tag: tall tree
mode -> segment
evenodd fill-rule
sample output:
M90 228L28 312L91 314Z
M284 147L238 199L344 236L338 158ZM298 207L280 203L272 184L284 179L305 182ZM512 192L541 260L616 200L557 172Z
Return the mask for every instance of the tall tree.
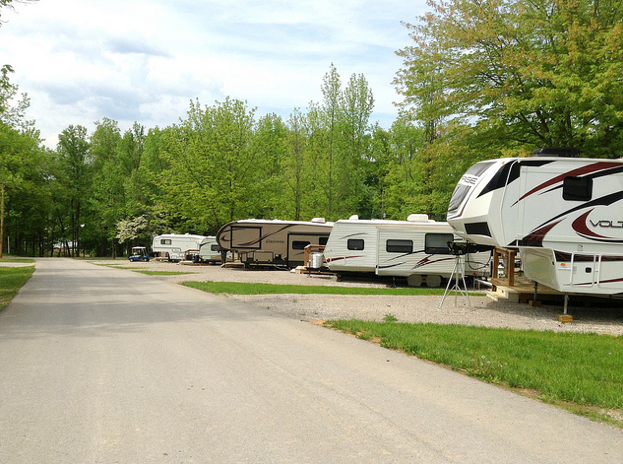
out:
M69 237L62 237L66 240L71 239L71 248L75 253L79 253L81 249L81 229L87 225L82 223L83 208L91 185L90 167L91 163L89 152L89 144L86 127L71 125L59 135L59 141L57 145L57 153L59 168L57 173L64 188L60 193L62 197L56 199L60 204L65 205L65 211L69 224Z
M306 138L304 130L304 118L299 109L295 109L288 119L287 123L289 128L287 139L287 150L285 155L281 160L281 169L283 174L286 190L283 195L284 213L296 221L301 220L301 216L306 177L305 160L305 152Z
M490 156L504 148L508 151L522 152L541 146L575 146L592 156L617 156L623 145L623 89L618 78L623 72L623 10L617 0L445 0L430 2L431 12L421 17L418 24L406 24L415 43L397 52L405 61L395 80L399 92L404 95L405 106L412 108L414 117L423 123L446 118L455 123L466 122L488 142L481 156Z
M352 74L342 93L341 98L343 121L342 127L343 147L343 153L337 166L339 174L337 193L342 200L338 205L337 212L339 217L347 216L361 209L366 210L371 200L372 191L365 184L366 165L372 160L371 147L371 129L369 121L374 105L374 99L370 88L363 74Z
M326 147L328 159L327 172L328 188L327 192L328 200L328 218L332 219L334 206L333 202L334 186L334 169L335 159L339 150L340 136L339 138L342 112L341 97L341 82L340 77L335 66L331 63L330 69L323 78L322 90L323 98L323 111L327 134L326 141Z
M124 184L125 178L123 174L121 164L118 160L119 147L122 139L121 132L116 121L105 118L95 123L96 127L90 138L90 151L92 159L93 180L92 189L92 194L89 199L93 215L93 222L98 238L97 255L111 255L115 257L117 253L117 248L115 243L116 233L116 224L125 217L125 197Z

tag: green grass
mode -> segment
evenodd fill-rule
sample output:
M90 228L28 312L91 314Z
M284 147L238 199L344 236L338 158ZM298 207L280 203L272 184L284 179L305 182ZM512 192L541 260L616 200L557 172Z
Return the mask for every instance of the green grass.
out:
M197 273L191 272L186 272L164 271L160 271L138 270L134 270L134 272L136 272L148 275L163 275L161 276L178 275L195 274Z
M35 263L35 260L31 258L19 258L11 256L3 255L3 257L1 261L0 262L22 263Z
M0 267L0 311L6 307L21 287L28 281L35 269L34 266L29 266L25 267Z
M353 295L442 295L446 289L410 288L380 288L358 287L324 286L288 285L280 285L256 283L222 282L209 282L183 282L184 285L202 290L211 293L221 293L251 295L252 294L330 294Z
M535 390L534 395L544 401L563 406L586 415L599 415L598 409L603 408L620 411L623 407L623 338L608 335L573 333L556 333L549 331L526 331L453 325L419 324L388 322L373 322L357 320L325 321L325 326L351 334L363 339L377 342L384 347L404 352L451 368L487 382L518 390Z

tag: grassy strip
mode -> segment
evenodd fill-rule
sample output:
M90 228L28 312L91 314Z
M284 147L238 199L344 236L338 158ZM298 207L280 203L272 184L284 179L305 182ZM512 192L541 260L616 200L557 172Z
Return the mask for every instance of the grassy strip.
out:
M249 295L254 294L329 294L352 295L443 295L445 289L411 288L380 288L358 287L322 286L290 285L281 285L257 283L221 282L183 282L184 285L212 293L223 293Z
M35 263L35 260L31 258L18 258L4 255L1 261L0 262L22 263Z
M4 309L12 299L20 288L28 281L35 269L34 265L25 267L0 267L0 311Z
M325 321L325 326L340 330L366 340L378 341L383 347L402 351L449 367L488 382L515 389L529 389L538 391L537 396L544 401L557 404L570 402L580 407L589 406L619 410L623 408L623 338L607 335L572 333L556 333L549 331L530 331L449 325L373 322L357 320Z
M186 272L164 271L159 271L139 270L134 270L132 271L148 275L160 275L165 276L176 275L197 274L194 272Z

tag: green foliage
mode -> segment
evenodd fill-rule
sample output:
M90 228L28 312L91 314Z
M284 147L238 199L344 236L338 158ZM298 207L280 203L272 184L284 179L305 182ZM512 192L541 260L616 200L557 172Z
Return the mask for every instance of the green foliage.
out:
M28 133L19 131L0 122L0 181L6 183L4 237L18 238L20 244L30 243L33 248L29 252L33 254L39 251L47 225L48 211L50 204L50 193L45 176L48 163L45 151L39 147L38 140ZM17 245L12 251L16 253L27 253L23 247ZM4 250L8 249L5 244Z
M560 333L446 325L394 323L388 324L355 320L343 321L328 321L326 325L366 339L380 339L380 344L387 348L399 350L458 370L485 381L512 387L538 390L545 400L567 401L583 405L592 405L610 408L623 408L623 337L614 337L605 335Z
M56 229L57 238L66 243L75 244L75 247L69 247L73 254L77 254L83 248L81 243L82 229L86 225L83 221L88 205L86 200L91 189L92 182L91 157L89 151L89 144L86 127L71 125L59 135L56 153L54 172L54 179L57 188L53 189L53 200L56 204Z
M270 194L263 189L266 177L274 163L269 153L258 151L256 147L266 148L256 137L255 128L254 109L249 110L245 102L228 99L211 107L201 108L199 102L192 102L186 120L172 129L167 139L167 146L162 154L170 168L161 174L160 185L163 192L162 204L169 215L179 221L183 228L188 230L215 231L226 222L243 217L260 217L268 204L266 200Z
M452 120L456 124L466 123L483 138L494 142L491 148L502 146L519 153L543 146L576 146L590 156L616 157L623 144L621 104L623 100L623 91L617 80L623 70L623 14L618 1L574 0L521 0L478 2L471 0L452 0L445 2L431 2L432 11L421 18L418 24L406 24L415 43L397 52L405 61L395 80L398 90L405 98L405 107L410 109L414 118L427 125ZM490 156L489 148L481 156Z

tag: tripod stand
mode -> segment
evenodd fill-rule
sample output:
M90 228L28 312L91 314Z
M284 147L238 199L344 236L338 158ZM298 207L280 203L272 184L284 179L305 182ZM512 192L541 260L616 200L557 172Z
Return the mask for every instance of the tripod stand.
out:
M469 309L473 311L467 290L467 286L464 275L465 267L465 255L461 254L457 254L455 258L455 265L449 280L441 302L437 310L441 309L446 297L448 293L454 291L455 293L455 306L457 306L458 300L458 292L462 293L466 298ZM454 285L451 289L449 288L454 278ZM464 290L460 287L460 281L463 284Z

